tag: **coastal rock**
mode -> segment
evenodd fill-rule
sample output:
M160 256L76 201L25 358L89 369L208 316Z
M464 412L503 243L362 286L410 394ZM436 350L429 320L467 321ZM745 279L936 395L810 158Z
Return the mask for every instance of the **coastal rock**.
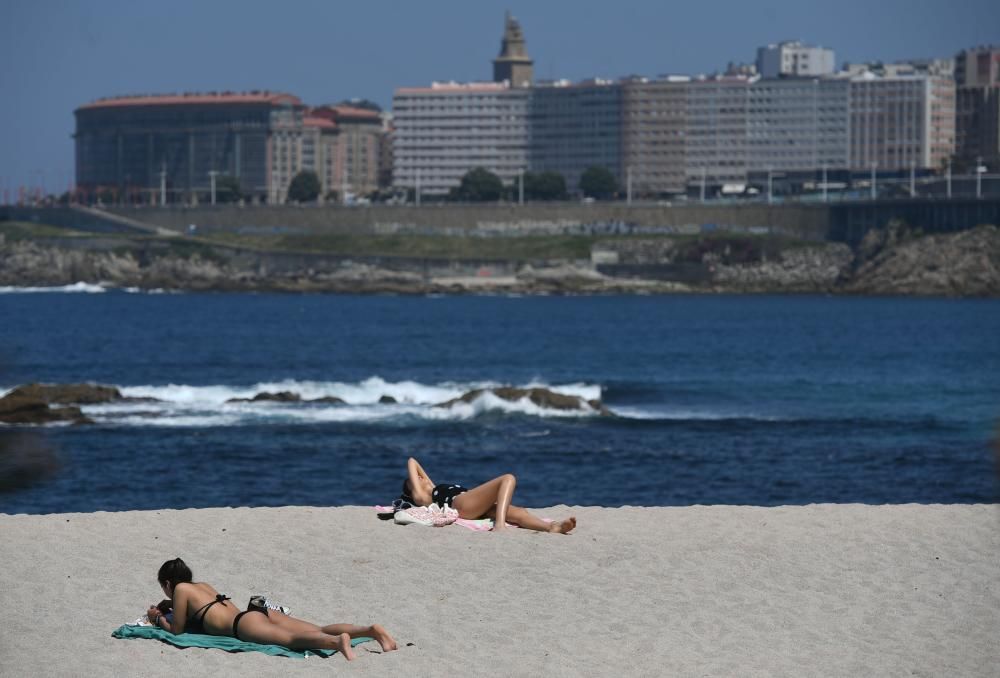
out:
M12 398L19 398L36 399L46 404L91 404L104 403L125 400L133 400L124 398L116 387L82 383L74 384L48 384L32 383L17 387L5 396L0 402Z
M313 403L336 404L346 404L344 400L338 397L334 396L326 396L323 397L307 400L304 402Z
M296 393L288 391L276 392L278 393L265 392L261 392L250 398L232 398L226 401L227 403L246 402L260 402L264 401L283 402L301 402L301 396Z
M562 394L543 388L532 388L528 389L511 387L500 387L489 389L476 389L468 392L457 398L435 405L435 407L449 407L458 403L471 403L486 393L491 393L504 400L512 402L527 398L537 406L548 409L567 410L596 410L603 415L610 414L599 399L585 400L578 396Z
M0 399L0 422L8 424L43 424L64 421L80 424L93 422L84 416L78 407L72 406L53 408L44 399L22 393L13 392Z
M901 224L893 224L888 228L869 232L859 246L852 273L843 285L844 291L863 294L893 294L951 296L1000 296L1000 231L996 226L986 225L953 234L927 236L909 232Z
M397 400L393 397L388 395L382 395L377 402L380 404L396 404Z

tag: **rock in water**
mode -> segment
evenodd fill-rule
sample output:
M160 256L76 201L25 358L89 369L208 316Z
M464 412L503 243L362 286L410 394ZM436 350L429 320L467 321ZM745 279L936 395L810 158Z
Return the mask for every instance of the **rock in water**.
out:
M226 401L227 403L244 402L259 402L264 401L287 402L301 402L301 396L297 393L286 391L274 393L266 392L257 393L253 398L232 398Z
M115 387L92 384L47 384L31 383L16 388L7 395L4 399L14 396L37 399L47 404L91 404L111 402L124 399L119 390Z
M51 408L48 403L43 399L22 393L18 393L17 389L0 399L0 422L11 424L43 424L62 421L69 421L75 423L93 423L90 419L84 416L78 407L71 407Z
M457 398L435 405L435 407L449 407L459 402L470 403L489 391L501 399L513 402L527 398L537 406L548 409L569 410L585 410L593 409L603 414L610 414L598 398L588 401L579 396L562 394L543 388L532 388L528 389L511 387L500 387L491 389L476 389L468 392Z
M379 399L379 404L396 404L397 400L393 397L388 395L382 395Z

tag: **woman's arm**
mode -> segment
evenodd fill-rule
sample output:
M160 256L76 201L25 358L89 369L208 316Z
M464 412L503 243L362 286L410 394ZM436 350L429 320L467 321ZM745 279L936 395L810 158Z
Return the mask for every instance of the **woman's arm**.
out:
M188 585L181 583L174 587L171 598L172 602L173 615L172 622L167 620L165 616L161 617L158 621L157 625L162 628L175 634L180 634L184 632L187 619L187 608L189 596Z
M419 505L425 506L431 504L432 498L428 485L432 487L434 484L417 460L411 457L408 461L407 465L412 497Z

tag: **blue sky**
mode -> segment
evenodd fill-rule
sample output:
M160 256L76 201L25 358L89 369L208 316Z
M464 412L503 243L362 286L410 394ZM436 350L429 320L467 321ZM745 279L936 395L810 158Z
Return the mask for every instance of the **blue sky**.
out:
M394 87L423 85L433 80L489 80L492 60L498 50L505 8L521 20L538 77L581 78L711 72L731 61L752 61L758 45L785 39L799 39L835 49L837 62L950 56L963 47L1000 42L1000 1L996 0L851 0L817 3L800 0L684 2L569 0L438 0L385 2L220 0L187 1L101 0L74 2L47 0L2 0L0 12L0 189L43 184L49 192L62 192L72 179L74 108L96 98L120 94L218 90L270 89L291 92L311 105L362 96L389 108Z

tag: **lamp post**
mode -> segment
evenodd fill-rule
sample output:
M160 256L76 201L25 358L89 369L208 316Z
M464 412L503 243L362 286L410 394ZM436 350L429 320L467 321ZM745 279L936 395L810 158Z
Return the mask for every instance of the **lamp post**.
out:
M822 169L822 190L823 202L827 202L828 198L827 164L823 162Z
M873 161L871 164L870 193L871 200L875 200L877 195L877 184L876 186L877 179L876 172L877 166L877 162Z
M951 161L950 157L947 161L946 170L946 196L949 200L952 196L952 174Z
M415 185L415 203L418 208L421 203L420 171L419 167L416 168Z
M627 167L627 204L631 206L632 200L632 172L631 167Z
M700 199L703 204L705 201L705 194L706 172L706 168L703 166L701 169Z
M977 155L976 164L976 198L980 200L982 196L981 192L982 180L982 176L986 168L982 166L982 157Z
M518 204L523 206L524 202L524 170L523 168L519 171L518 178Z
M772 168L768 167L768 191L767 200L768 204L772 204L773 200L773 175Z
M166 176L165 163L161 164L160 179L160 203L161 207L165 206L166 202Z
M208 172L210 179L211 191L211 195L210 202L213 207L216 203L216 177L219 173L218 171L212 170Z

